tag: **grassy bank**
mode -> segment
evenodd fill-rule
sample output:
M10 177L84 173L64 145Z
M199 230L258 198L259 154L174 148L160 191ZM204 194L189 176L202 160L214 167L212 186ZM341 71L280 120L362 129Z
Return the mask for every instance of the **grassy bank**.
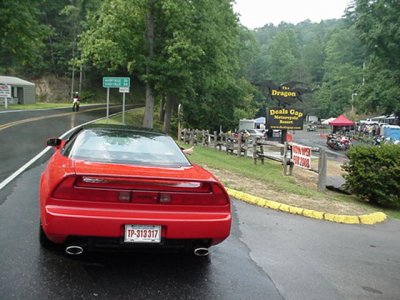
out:
M279 194L284 197L280 201L276 199L268 199L301 207L308 206L307 208L312 208L330 212L331 211L339 210L339 206L347 206L352 208L352 211L359 211L360 214L365 213L381 211L393 218L400 219L400 211L391 209L384 209L380 207L374 207L367 203L361 201L355 196L328 191L322 193L310 188L301 181L292 176L284 176L281 163L274 161L266 160L263 166L260 164L254 165L251 158L237 157L232 155L228 155L224 152L216 151L211 148L206 148L198 146L190 157L191 161L207 168L223 170L225 174L229 173L238 177L240 181L247 181L251 183L240 189L237 181L231 181L229 176L220 175L222 180L226 186L234 189L239 189L245 192L259 196L268 195L266 196ZM265 193L255 187L260 185L266 190L271 192ZM297 199L293 202L285 201L294 196ZM254 187L251 185L254 181Z
M144 107L142 108L138 108L127 111L125 115L125 124L128 125L140 127L142 125L144 113ZM122 124L122 113L119 113L109 119L102 119L97 122L97 123L104 124ZM159 130L161 128L160 124L156 123L155 124L155 128Z

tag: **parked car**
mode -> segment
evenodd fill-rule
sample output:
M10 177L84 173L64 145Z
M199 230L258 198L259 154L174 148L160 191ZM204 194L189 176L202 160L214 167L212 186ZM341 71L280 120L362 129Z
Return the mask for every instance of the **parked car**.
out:
M317 129L317 127L315 125L311 124L310 123L307 127L307 131L316 131Z
M273 137L281 137L281 133L282 135L281 131L282 130L273 130Z
M209 247L225 240L230 235L231 219L230 200L224 187L213 175L199 166L191 163L170 136L154 132L122 126L100 125L91 125L78 130L67 140L55 138L48 140L48 145L54 147L55 151L42 174L40 181L40 241L43 246L58 244L63 245L68 254L80 254L84 251L115 249L167 248L177 250L189 250L198 255L207 255Z
M244 129L246 130L241 130L240 133L244 134L248 134L249 136L255 138L253 137L258 138L263 138L264 136L264 131L260 129Z

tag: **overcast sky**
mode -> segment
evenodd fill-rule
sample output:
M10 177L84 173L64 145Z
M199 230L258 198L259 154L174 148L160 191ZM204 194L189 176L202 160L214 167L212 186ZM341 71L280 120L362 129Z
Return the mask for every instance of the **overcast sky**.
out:
M243 25L250 29L258 28L263 26L268 23L272 23L276 25L283 21L295 24L308 19L313 22L319 22L322 20L337 18L341 18L350 1L351 0L236 0L236 5L234 5L234 11L240 15L240 20Z

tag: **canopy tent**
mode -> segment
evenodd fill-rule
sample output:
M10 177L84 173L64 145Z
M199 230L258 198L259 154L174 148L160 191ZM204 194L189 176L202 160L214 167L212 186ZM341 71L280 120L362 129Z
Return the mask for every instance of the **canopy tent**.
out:
M355 124L354 122L347 119L344 115L341 115L334 120L330 122L329 121L329 125L334 126L354 126Z
M320 123L323 125L330 125L328 124L336 119L337 118L329 118Z

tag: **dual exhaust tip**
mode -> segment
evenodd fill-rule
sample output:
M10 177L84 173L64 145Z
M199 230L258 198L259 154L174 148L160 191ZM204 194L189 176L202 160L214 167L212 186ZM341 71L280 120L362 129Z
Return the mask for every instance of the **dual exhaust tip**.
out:
M79 245L70 245L66 247L65 252L69 255L73 256L77 255L81 255L84 251L83 247Z
M197 247L199 248L194 248L194 253L196 256L200 256L203 257L208 255L209 253L209 252L208 248L202 247Z
M66 247L65 251L68 255L75 256L83 254L84 250L84 249L82 246L78 245L70 245ZM197 256L203 257L208 255L209 253L209 252L208 248L202 247L196 247L195 249L194 247L193 253Z

